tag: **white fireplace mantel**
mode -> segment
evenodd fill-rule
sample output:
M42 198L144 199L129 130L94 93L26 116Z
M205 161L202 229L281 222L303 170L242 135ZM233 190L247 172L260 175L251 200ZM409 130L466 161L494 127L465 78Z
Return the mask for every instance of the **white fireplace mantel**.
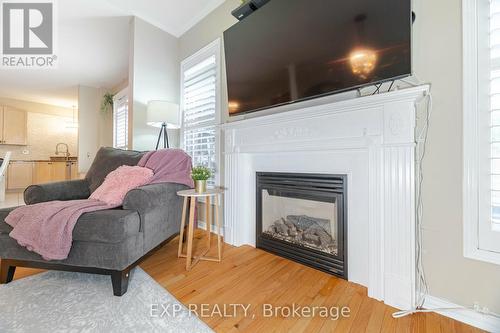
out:
M255 247L256 233L256 198L255 188L256 172L277 172L347 174L348 280L367 286L369 296L401 309L413 307L415 302L415 176L415 142L416 102L426 94L429 86L421 86L370 96L364 97L233 122L223 125L225 153L225 181L224 230L226 242L238 246L247 244Z

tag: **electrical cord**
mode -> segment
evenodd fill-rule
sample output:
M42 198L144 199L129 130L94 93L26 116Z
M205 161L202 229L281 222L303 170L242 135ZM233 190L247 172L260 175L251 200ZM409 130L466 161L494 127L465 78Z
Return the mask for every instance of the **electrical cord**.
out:
M477 303L472 307L460 307L438 308L428 309L424 308L425 301L429 291L429 289L423 265L423 258L422 254L423 248L423 202L422 195L423 173L422 163L425 156L427 144L428 132L430 124L430 120L433 108L433 100L430 88L423 98L427 101L424 119L424 123L420 133L417 134L416 153L417 154L416 161L417 175L418 179L417 184L416 234L416 290L417 294L416 307L408 310L398 311L392 314L392 318L400 318L417 313L423 313L440 312L454 310L472 310L482 314L500 318L500 315L491 312L486 308L481 308ZM415 74L414 77L418 83L416 83L404 79L399 80L411 86L417 86L423 84ZM417 108L421 100L415 103ZM417 116L417 120L422 119Z
M416 222L417 234L418 234L417 241L416 257L417 265L417 290L419 297L417 304L421 309L425 302L425 298L428 293L428 286L423 265L423 258L422 254L423 250L423 200L422 196L423 178L423 168L422 164L425 156L427 144L428 132L433 106L433 100L430 90L427 94L427 102L424 126L417 140L417 154L418 181L417 212Z
M433 104L431 89L422 98L426 100L427 104L425 109L425 113L423 127L416 136L416 149L417 189L416 227L416 290L417 294L416 307L412 309L400 311L393 313L393 318L400 318L418 312L432 312L433 310L424 309L425 299L429 289L423 265L423 258L422 254L423 248L423 201L422 197L423 171L422 163L425 156L429 126L432 112ZM420 85L421 81L415 76L417 83L412 82L402 78L401 81L409 85L414 86ZM421 101L414 103L417 110ZM417 116L417 121L421 118Z
M473 307L459 307L439 308L429 309L419 308L421 309L416 308L411 310L405 310L396 312L392 314L392 318L401 318L405 316L417 313L421 313L444 312L454 310L465 310L469 311L472 310L484 315L492 316L500 319L500 315L491 312L487 309L482 309L477 306Z
M426 100L427 104L425 108L425 113L423 121L423 125L420 132L416 133L416 166L417 184L416 189L417 201L415 226L416 232L416 259L415 284L417 296L415 304L415 308L396 312L392 315L395 318L400 318L418 312L431 312L434 310L428 310L423 308L426 296L429 290L423 264L423 258L422 254L423 248L423 201L422 197L423 171L422 163L425 156L429 126L432 112L433 104L431 89L429 89L422 98L415 102L415 107L417 110L417 122L422 119L419 115L418 109L423 100ZM411 76L416 82L403 78L398 80L410 86L415 87L423 84L421 80L415 75ZM391 91L393 85L392 83L387 91ZM381 88L377 87L376 94ZM430 88L431 84L428 84Z
M472 307L453 307L428 309L424 308L426 298L429 293L429 289L423 264L423 210L424 212L422 195L423 179L423 169L422 165L426 152L428 133L433 106L433 99L431 91L431 84L422 82L415 74L411 77L416 82L403 78L398 80L409 86L416 87L425 84L429 85L429 91L425 93L419 100L414 103L417 110L417 124L423 119L423 123L422 127L419 131L417 126L416 135L416 192L417 200L415 230L416 228L416 251L415 255L416 263L415 278L416 296L415 307L407 310L396 311L392 315L393 318L400 318L417 313L423 313L440 312L454 310L472 310L484 315L500 318L500 315L491 312L486 308L481 308L477 303ZM425 112L423 117L419 117L419 106L424 100L426 101ZM399 86L393 87L395 82L392 82L387 91L398 90ZM382 84L375 86L376 90L369 95L377 94L380 91ZM361 91L359 88L358 93L361 97Z

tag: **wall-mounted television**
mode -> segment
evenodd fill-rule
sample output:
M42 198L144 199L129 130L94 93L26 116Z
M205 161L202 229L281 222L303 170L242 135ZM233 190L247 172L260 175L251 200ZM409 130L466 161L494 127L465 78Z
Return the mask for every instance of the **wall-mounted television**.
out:
M224 41L228 94L229 115L236 115L340 92L411 75L411 0L272 0L240 22L234 25L224 32Z

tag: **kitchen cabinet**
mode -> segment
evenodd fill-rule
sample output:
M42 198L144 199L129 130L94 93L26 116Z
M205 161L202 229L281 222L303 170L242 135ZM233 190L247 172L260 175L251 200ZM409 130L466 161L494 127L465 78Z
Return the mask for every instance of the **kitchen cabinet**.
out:
M24 189L30 185L78 179L78 168L77 161L11 161L8 168L7 181L7 190L20 190Z
M36 184L40 184L47 183L52 181L52 162L35 162L34 167L33 175L34 175L33 183Z
M34 184L39 184L51 182L66 181L64 180L78 179L77 166L77 162L71 161L60 162L48 161L36 161L34 169Z
M70 163L70 179L73 180L79 179L78 166L77 162L73 161L71 162Z
M58 182L56 181L61 181L70 180L70 163L68 162L52 162L52 180L50 181Z
M27 113L26 111L6 106L0 106L0 144L17 145L27 145Z
M7 176L7 189L11 190L15 190L24 189L33 183L33 162L27 161L14 161L9 164Z

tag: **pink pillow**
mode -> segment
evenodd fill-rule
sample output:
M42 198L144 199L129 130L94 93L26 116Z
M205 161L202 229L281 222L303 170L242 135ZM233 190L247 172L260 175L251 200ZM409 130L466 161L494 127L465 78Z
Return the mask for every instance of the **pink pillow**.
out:
M98 200L106 203L110 205L116 205L118 206L122 204L126 194L131 190L135 188L149 183L154 175L152 170L148 168L136 166L121 166L109 173L102 184L94 191L90 197L90 199Z

